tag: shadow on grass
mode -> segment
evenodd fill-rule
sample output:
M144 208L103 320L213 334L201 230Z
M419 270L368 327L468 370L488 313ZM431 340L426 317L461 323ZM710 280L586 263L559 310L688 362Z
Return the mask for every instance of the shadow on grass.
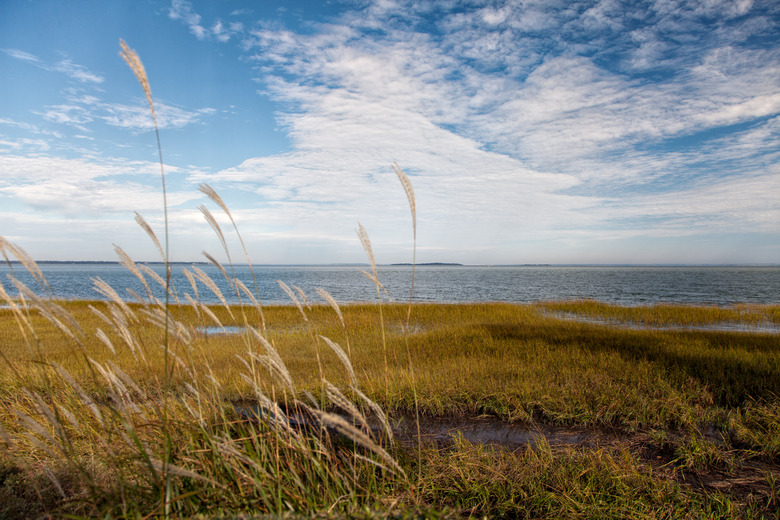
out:
M780 398L780 347L777 336L762 334L751 335L723 332L687 331L666 332L625 330L593 325L555 322L539 324L487 324L482 328L495 339L515 341L543 341L550 345L565 349L583 349L593 352L613 352L628 360L648 360L670 371L678 371L699 381L707 387L718 404L727 407L737 407L749 400L774 400Z

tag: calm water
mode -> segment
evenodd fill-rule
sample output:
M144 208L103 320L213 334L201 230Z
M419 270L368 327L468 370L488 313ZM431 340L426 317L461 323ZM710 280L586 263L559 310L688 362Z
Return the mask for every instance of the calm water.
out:
M530 302L544 300L594 299L602 302L626 305L647 305L664 302L694 304L729 305L740 303L780 304L780 267L602 267L530 266L512 267L418 266L415 284L415 302L475 302L479 301ZM255 268L263 304L290 303L289 299L277 284L277 280L300 287L313 302L321 301L314 288L324 288L339 302L376 301L376 287L353 266L262 266ZM124 287L144 295L143 286L132 274L116 264L46 264L41 267L58 299L103 299L93 288L92 278L102 278L122 296L132 300ZM379 268L379 278L394 301L408 300L412 269L407 266L387 266ZM237 301L220 273L212 266L199 265L216 282L228 300ZM180 294L189 293L194 296L190 284L182 273L183 265L175 265L172 279ZM250 289L253 285L249 268L238 266L235 273ZM39 286L17 265L16 275L40 294ZM7 277L10 268L4 264L0 269L0 280L8 292L13 292ZM203 285L199 283L198 290L203 301L216 302L217 298ZM164 276L164 267L155 264L152 269ZM162 297L162 291L155 287L158 297Z

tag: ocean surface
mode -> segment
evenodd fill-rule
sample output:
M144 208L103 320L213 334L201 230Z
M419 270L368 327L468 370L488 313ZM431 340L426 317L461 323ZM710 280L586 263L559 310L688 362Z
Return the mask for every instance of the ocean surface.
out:
M591 299L606 303L632 306L662 303L698 304L726 306L741 303L780 304L780 267L562 266L436 266L417 267L413 301L458 303L475 302L533 302L538 301ZM277 280L299 287L311 302L322 302L314 288L326 289L339 303L377 301L376 285L359 271L370 268L357 266L256 266L255 271L262 304L290 304L291 300L278 285ZM62 299L105 299L94 287L93 279L103 279L128 301L134 299L126 289L145 295L145 288L134 275L118 264L102 263L65 263L61 264L42 264L41 268L52 289L50 294L28 275L21 265L12 266L17 277L40 295ZM408 301L412 276L411 266L379 266L379 279L392 301ZM178 294L195 296L194 290L182 271L193 266L178 264L173 266L172 280ZM197 266L214 280L227 300L236 303L238 299L216 267L201 264ZM237 266L234 273L250 288L255 287L248 266ZM7 292L17 294L7 277L12 268L3 264L0 268L0 281ZM198 282L198 295L206 303L218 302L218 297L203 284ZM157 297L163 298L163 290L150 278L149 283ZM164 278L164 266L155 264L149 266Z

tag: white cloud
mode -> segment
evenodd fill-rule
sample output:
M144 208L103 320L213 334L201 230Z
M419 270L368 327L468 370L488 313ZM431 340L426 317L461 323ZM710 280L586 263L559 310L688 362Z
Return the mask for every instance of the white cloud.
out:
M64 59L56 64L53 69L66 74L73 79L81 82L92 83L102 83L105 79L101 76L91 72L85 67L74 63L68 59Z
M240 44L257 72L262 92L278 104L277 123L292 141L289 152L252 158L218 172L186 167L181 173L188 181L207 181L238 196L234 214L260 261L353 261L361 258L352 232L358 218L368 227L381 261L399 261L410 246L409 216L405 198L389 165L396 160L409 173L417 194L421 260L525 261L528 255L545 262L544 251L528 252L523 247L536 241L564 249L565 243L742 232L779 233L777 204L780 125L780 50L743 43L772 32L768 15L754 16L752 2L662 0L630 10L611 0L588 2L511 2L455 8L454 2L380 1L365 4L323 24L309 24L299 33L265 21L245 25L222 18L204 20L186 0L173 0L168 16L186 25L197 39ZM36 144L2 136L7 155L0 166L21 176L0 184L0 194L69 214L109 214L114 206L104 202L120 198L119 178L135 173L118 211L155 208L156 187L145 176L157 173L153 163L123 165L113 160L66 161L59 158L12 156ZM40 113L50 121L91 129L96 121L137 131L152 128L146 105L111 104L75 92L66 102ZM214 109L187 110L157 101L160 126L180 128L205 121ZM175 192L175 229L184 236L199 214L177 207L197 196ZM62 71L90 83L88 70L62 66ZM37 64L35 55L5 50L17 59ZM288 252L266 252L269 244Z
M16 49L5 49L4 47L3 51L8 55L16 59L36 64L40 64L40 59L36 56L26 52Z
M64 58L59 62L55 64L48 64L44 62L38 57L32 54L16 49L1 49L7 54L12 57L32 64L44 70L61 72L73 79L83 83L103 83L104 77L90 71L85 67L75 63L68 58Z
M699 36L713 39L696 50L685 43L670 46L664 34L691 41L702 16L737 16L750 10L750 4L709 3L706 10L693 10L682 4L655 4L655 11L627 13L616 2L604 1L578 13L549 3L448 13L445 7L437 23L444 33L436 36L414 32L415 6L386 2L346 15L343 24L332 23L306 35L267 27L253 31L244 44L264 66L265 92L288 108L278 118L293 140L295 152L252 160L213 176L214 182L245 182L268 201L290 200L312 209L340 201L354 212L380 206L381 194L393 187L371 174L387 170L386 164L394 159L410 170L421 199L422 226L437 229L429 244L442 246L452 235L443 222L459 221L457 232L476 248L488 236L514 243L521 237L564 236L602 227L615 234L618 219L660 218L656 233L674 236L689 228L717 232L719 223L728 221L732 231L760 221L762 231L774 232L766 217L770 200L760 194L772 192L776 179L757 164L767 159L768 140L760 141L756 127L743 131L741 145L734 140L680 151L645 151L646 146L664 148L665 142L779 113L780 78L776 73L780 57L774 50L738 49L715 34ZM616 43L613 68L577 51L598 54L607 34ZM704 170L708 155L731 162L733 180L721 181L717 170ZM717 199L738 185L742 174L746 180L740 204L718 204ZM633 76L634 70L664 70L667 78L651 81ZM541 37L538 32L563 25L570 33ZM345 192L326 183L336 172ZM588 35L591 44L564 42ZM640 223L630 234L649 233ZM642 20L634 32L625 28ZM375 30L365 38L361 28ZM554 42L561 51L549 52Z
M226 24L220 19L214 21L210 28L206 28L202 23L202 17L196 13L191 3L186 0L172 0L171 6L169 10L169 18L180 21L188 27L193 35L199 40L204 40L208 38L212 38L219 42L224 43L228 42L232 36L239 34L243 31L243 24L240 22L233 22ZM232 11L231 16L241 14L245 11Z
M153 162L141 162L116 159L91 160L86 158L76 159L67 159L59 157L40 156L4 155L0 159L0 195L14 198L33 208L71 217L88 215L95 216L122 213L130 215L134 211L147 211L159 209L163 203L158 185L159 165ZM168 195L170 206L175 207L200 197L197 193L173 192ZM166 166L168 173L176 173L178 168Z
M119 104L101 104L101 117L108 125L139 130L153 130L153 121L148 106L131 106ZM189 111L159 102L155 102L155 109L159 128L181 128L190 124L200 122L202 116L212 114L217 111L212 108L206 108Z
M85 125L93 121L93 117L91 111L80 105L58 105L54 106L45 107L45 111L40 113L46 120L60 124L70 125L80 129L86 131Z
M172 19L181 21L188 26L192 34L196 36L199 40L203 40L207 34L207 30L200 23L202 17L195 12L190 2L183 0L172 0L171 7L169 10L169 17Z
M56 123L72 126L83 132L89 132L88 125L98 119L112 126L137 130L151 130L154 126L152 118L147 105L143 103L136 105L128 105L117 103L106 103L93 96L78 96L69 98L69 104L44 107L44 111L39 113L47 120ZM215 109L209 107L192 110L188 110L167 104L159 100L155 101L158 128L182 128L188 125L200 123L203 117L216 113Z

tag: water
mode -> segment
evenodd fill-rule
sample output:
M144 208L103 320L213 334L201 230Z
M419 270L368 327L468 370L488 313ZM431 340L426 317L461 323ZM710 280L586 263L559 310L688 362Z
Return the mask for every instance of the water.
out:
M541 266L498 267L486 266L422 266L417 269L414 300L418 302L460 303L487 301L522 303L552 300L591 299L606 303L631 306L664 303L696 304L728 306L739 303L780 304L780 267L663 267ZM316 286L325 289L340 303L376 301L376 287L354 266L261 266L255 268L262 302L266 304L291 304L290 298L277 286L276 279L300 287L312 302L322 302L315 290ZM41 268L50 284L55 297L65 299L106 299L93 289L92 278L101 278L110 284L122 297L132 300L125 287L144 295L146 290L131 273L118 264L42 264ZM393 301L408 301L411 278L411 266L385 266L379 268L379 277ZM198 265L213 278L229 302L239 301L217 269L209 265ZM182 273L183 265L174 265L172 281L178 293L195 296L190 284ZM20 265L13 268L22 281L41 294L46 294ZM236 274L250 289L254 286L248 266L237 266ZM220 301L209 289L198 283L200 298L208 304ZM7 278L9 267L0 266L0 280L8 292L15 293ZM162 299L163 291L154 281L148 280L157 297ZM156 273L165 276L162 265L151 265Z

